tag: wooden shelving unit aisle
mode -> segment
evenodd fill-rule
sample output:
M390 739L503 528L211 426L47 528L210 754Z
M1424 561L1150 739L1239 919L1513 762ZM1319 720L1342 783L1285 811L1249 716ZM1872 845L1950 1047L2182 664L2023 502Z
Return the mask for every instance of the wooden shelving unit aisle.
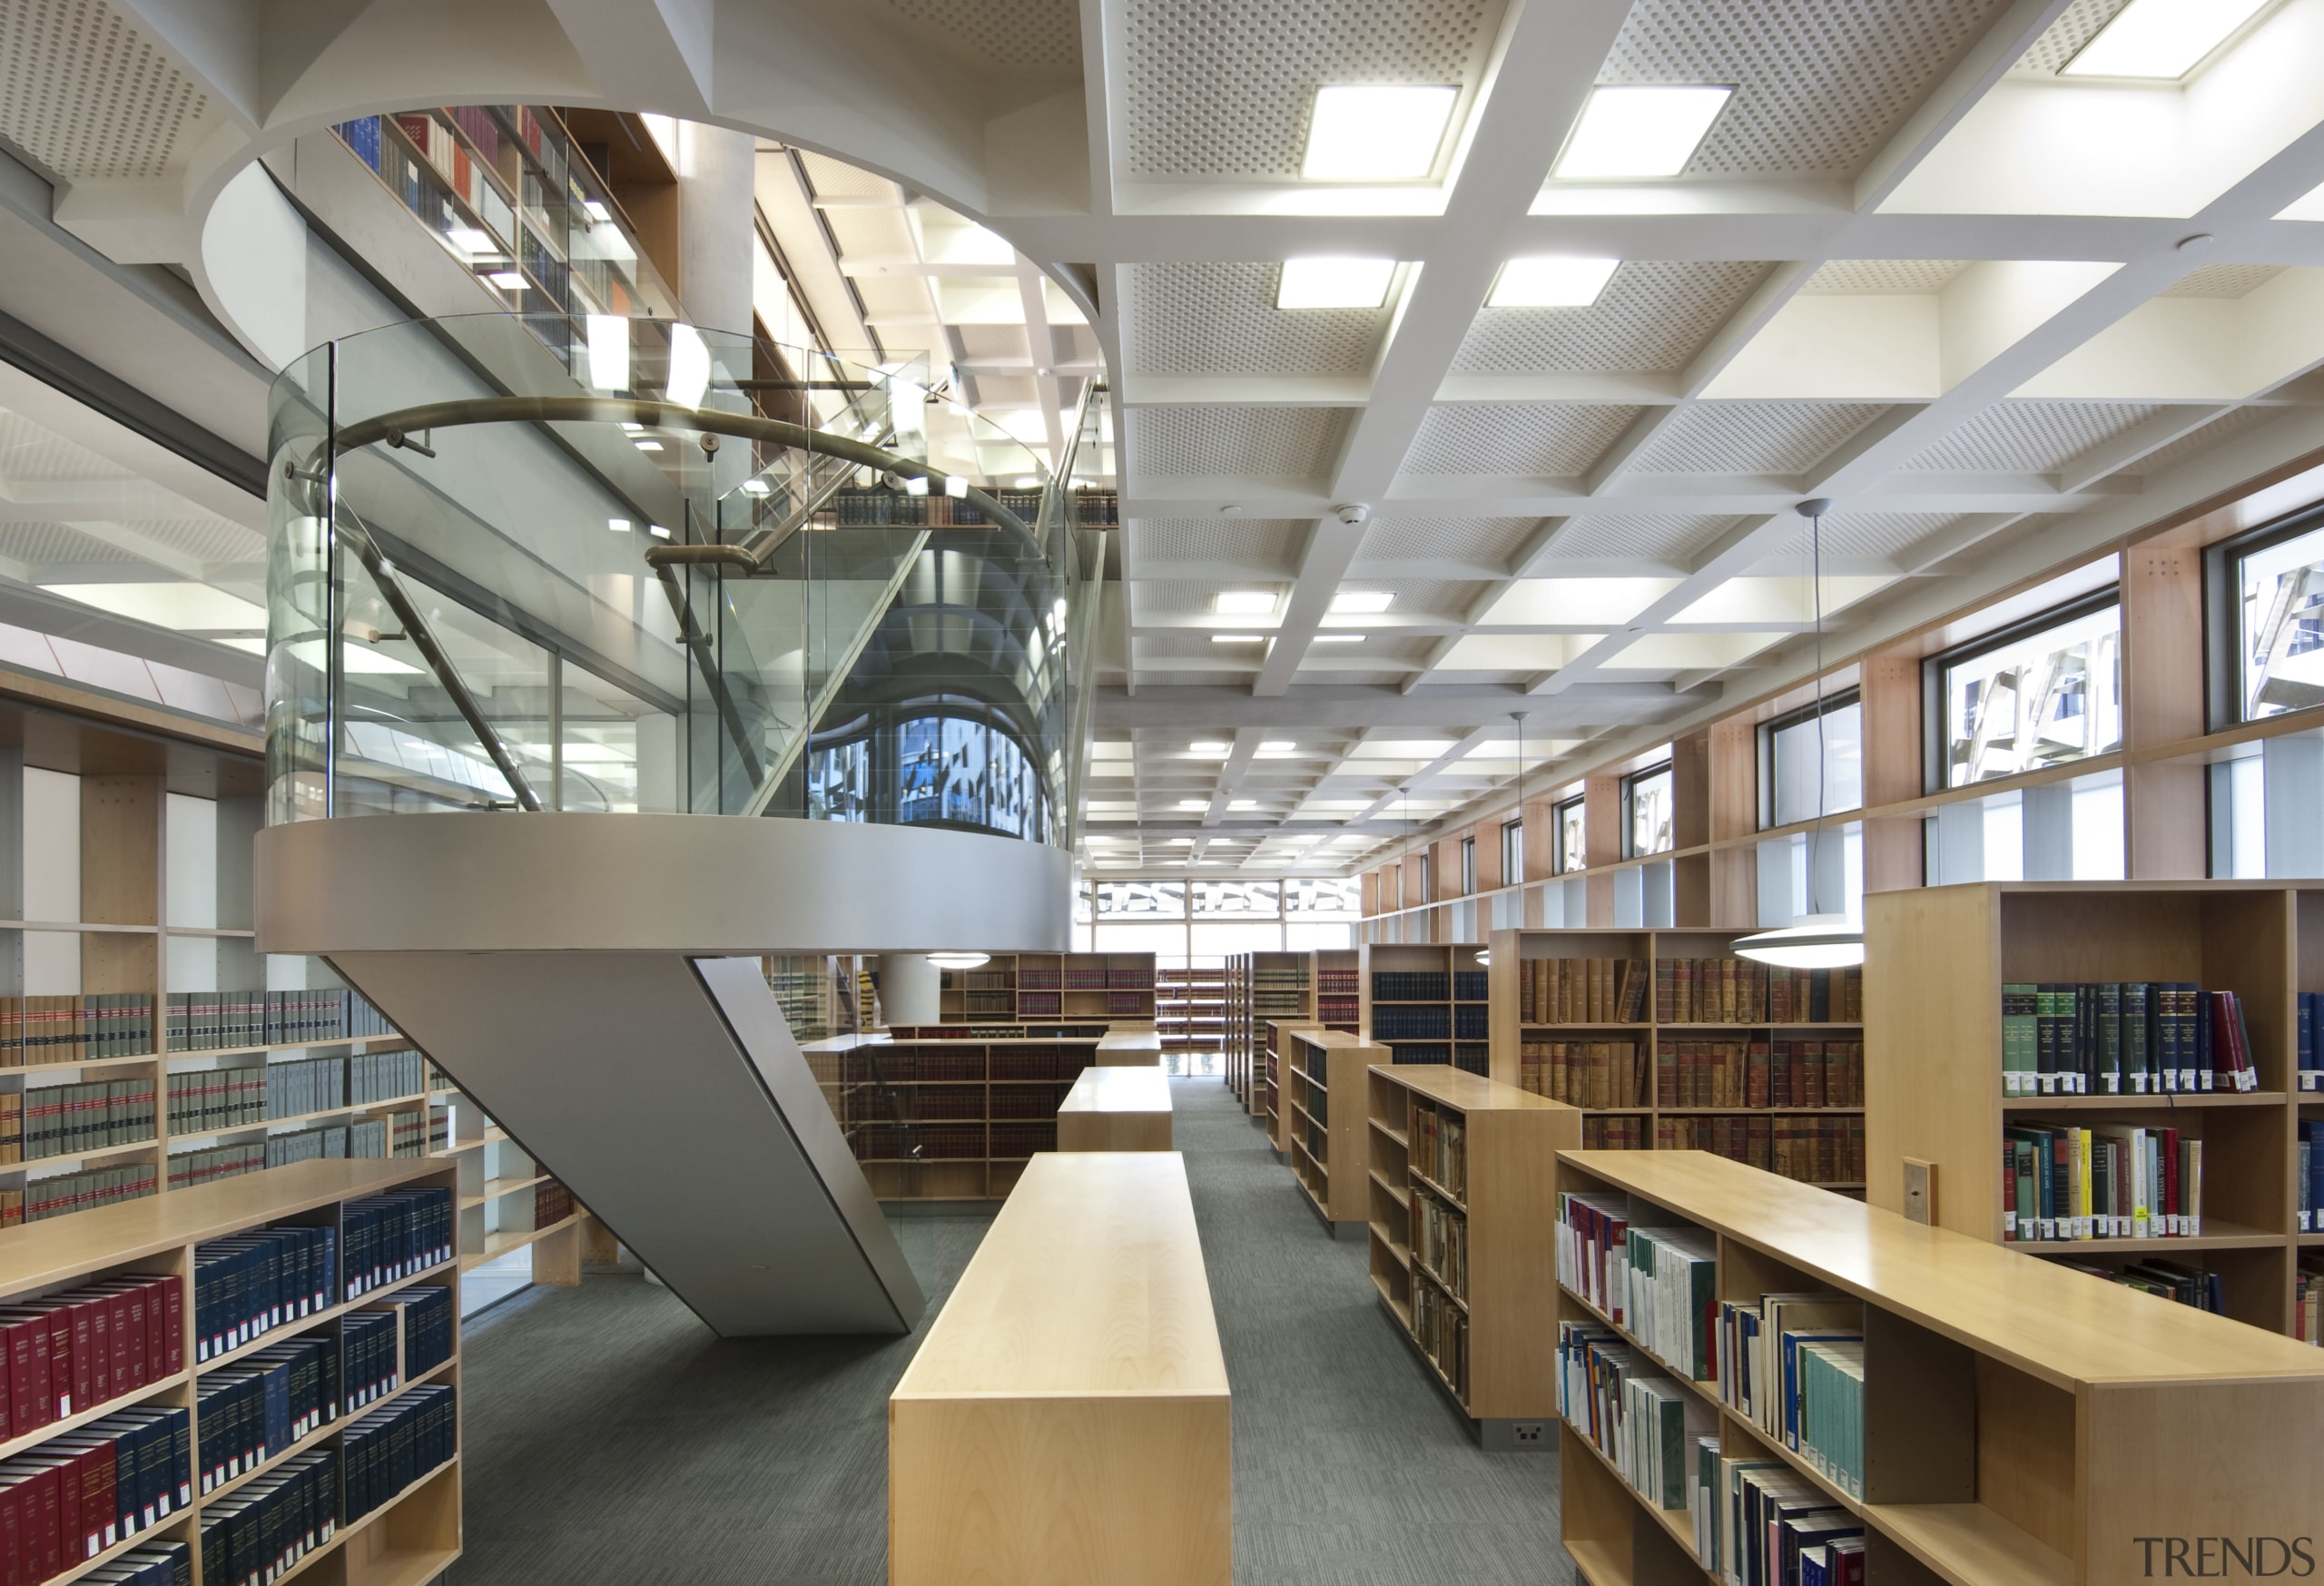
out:
M1199 967L1157 970L1154 1017L1165 1052L1218 1053L1223 1052L1226 1018L1226 972L1223 967Z
M1483 1447L1500 1451L1540 1447L1541 1429L1558 1414L1555 1359L1547 1346L1556 1313L1552 1237L1557 1215L1555 1153L1580 1146L1581 1116L1577 1109L1445 1066L1396 1065L1368 1069L1370 1267L1382 1300L1476 1430Z
M1228 959L1227 1051L1230 1082L1254 1118L1267 1118L1266 1099L1262 1088L1266 1029L1270 1021L1312 1022L1354 1033L1361 1029L1357 949L1244 953Z
M453 1172L442 1162L319 1159L13 1230L0 1241L0 1295L18 1304L123 1276L172 1276L181 1284L177 1368L148 1373L143 1384L5 1441L0 1455L35 1454L73 1430L134 1408L192 1410L203 1380L276 1345L306 1336L337 1341L345 1317L356 1313L394 1312L396 1380L383 1395L338 1416L203 1493L199 1474L212 1461L195 1424L190 1452L191 1501L90 1558L71 1561L50 1582L75 1581L143 1545L183 1542L198 1554L203 1523L258 1478L310 1453L337 1451L350 1424L434 1384L459 1389L460 1362L458 1322L451 1326L448 1359L415 1372L407 1369L409 1311L389 1302L401 1292L421 1286L451 1286L458 1263L447 1260L386 1280L350 1299L343 1296L350 1265L341 1204L387 1190L428 1185L453 1193ZM287 1320L238 1346L197 1359L195 1277L195 1247L238 1233L279 1225L337 1226L340 1291L305 1316ZM275 1578L300 1575L336 1586L417 1586L433 1580L461 1555L462 1512L458 1431L452 1454L375 1508L357 1516L341 1512L334 1533Z
M2299 1125L2324 1120L2324 1094L2299 1089L2296 992L2324 991L2324 886L2287 882L1986 882L1867 895L1866 1038L1870 1204L1901 1211L1906 1157L1937 1165L1936 1223L1983 1240L2004 1239L2003 1145L2008 1127L2038 1123L2166 1129L2202 1145L2201 1232L2184 1236L2017 1241L2013 1249L2114 1271L2158 1260L2217 1276L2227 1315L2280 1333L2292 1331L2300 1256L2324 1245L2324 1234L2298 1230ZM2247 1018L2257 1070L2257 1089L2173 1095L2004 1096L2002 985L2172 981L2237 993Z
M1760 1005L1770 994L1719 987L1713 972L1697 976L1701 1005L1692 1009L1668 986L1659 1001L1656 964L1687 961L1768 972L1731 954L1736 932L1693 930L1505 930L1492 933L1491 967L1492 1079L1583 1108L1586 1147L1593 1148L1704 1148L1837 1191L1860 1191L1864 1182L1863 1024L1785 1006L1779 1021ZM1566 960L1566 998L1538 998L1541 966ZM1624 999L1625 965L1648 978L1639 991ZM1846 984L1836 973L1826 980L1827 1014ZM1764 1078L1753 1078L1754 1047L1764 1047Z
M1281 1064L1285 1084L1277 1107L1288 1109L1285 1122L1294 1174L1308 1199L1334 1236L1361 1236L1369 1226L1369 1068L1393 1062L1391 1050L1351 1034L1303 1026L1282 1031L1287 1052Z
M1585 1296L1603 1254L1561 1232L1560 1324L1587 1327L1627 1354L1626 1376L1685 1408L1685 1485L1692 1490L1696 1435L1715 1436L1721 1457L1761 1466L1826 1510L1845 1511L1864 1530L1868 1579L1884 1586L2105 1586L2165 1576L2168 1544L2180 1544L2179 1573L2191 1575L2200 1538L2219 1574L2221 1538L2247 1552L2261 1538L2308 1542L2324 1502L2324 1355L2226 1318L2165 1303L1949 1230L1926 1226L1701 1152L1561 1151L1559 1190L1624 1215L1630 1229L1688 1236L1714 1253L1718 1299L1754 1307L1763 1295L1829 1295L1837 1315L1861 1305L1860 1327L1818 1319L1809 1331L1861 1333L1860 1394L1824 1401L1818 1424L1835 1435L1837 1461L1775 1436L1722 1396L1736 1384L1701 1379ZM1565 1547L1591 1586L1644 1586L1727 1579L1699 1558L1690 1511L1647 1497L1587 1433L1588 1405L1569 1399L1560 1433Z
M1315 1020L1266 1020L1261 1027L1263 1034L1256 1085L1260 1119L1275 1151L1288 1157L1295 1116L1285 1098L1289 1082L1285 1074L1292 1055L1289 1036L1292 1031L1322 1029Z

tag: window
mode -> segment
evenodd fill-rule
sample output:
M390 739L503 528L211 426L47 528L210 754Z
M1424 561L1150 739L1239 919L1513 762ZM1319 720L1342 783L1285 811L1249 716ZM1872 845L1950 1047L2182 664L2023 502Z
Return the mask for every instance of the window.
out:
M1096 911L1098 921L1152 921L1164 920L1182 921L1186 914L1186 882L1178 882L1101 881L1096 883Z
M1280 883L1269 881L1204 881L1192 882L1193 916L1199 919L1244 920L1275 920L1280 916Z
M1463 896L1472 896L1477 891L1476 846L1474 836L1463 838L1461 844L1462 881L1461 892Z
M2211 599L2211 625L2216 637L2234 645L2234 666L2215 668L2215 675L2232 675L2237 694L2231 702L2214 701L2214 726L2255 720L2324 704L2324 527L2312 527L2318 516L2311 512L2215 547L2206 581Z
M1503 886L1518 885L1525 880L1524 861L1523 823L1521 818L1504 823L1502 828L1502 882Z
M1637 857L1669 852L1675 846L1672 813L1673 777L1669 762L1624 777L1621 783L1626 857Z
M1584 797L1577 796L1554 805L1552 816L1557 845L1555 854L1557 872L1561 874L1584 870L1588 863L1586 838L1586 809Z
M1354 879L1299 879L1283 882L1285 913L1292 920L1346 921L1361 919L1361 883Z
M1862 807L1862 707L1857 691L1851 690L1825 700L1819 726L1818 711L1812 705L1769 721L1759 727L1762 828L1793 824ZM1818 808L1817 764L1823 764L1822 805Z
M1434 901L1436 897L1433 856L1432 852L1424 850L1419 857L1420 901L1424 904Z
M2108 753L2120 746L2120 607L2113 591L2056 611L1926 663L1929 686L1936 697L1928 714L1942 734L1935 785L1959 787Z

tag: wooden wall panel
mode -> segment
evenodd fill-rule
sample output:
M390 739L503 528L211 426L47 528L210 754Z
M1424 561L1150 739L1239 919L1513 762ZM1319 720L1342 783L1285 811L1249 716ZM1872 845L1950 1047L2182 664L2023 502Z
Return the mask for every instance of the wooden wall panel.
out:
M1680 849L1700 846L1711 841L1714 829L1713 798L1712 734L1707 730L1672 741L1673 830L1674 846Z
M2134 547L2123 556L2122 677L2124 748L2130 752L2199 735L2204 731L2204 668L2201 549L2193 545L2152 545ZM2124 775L2127 873L2133 879L2201 879L2208 872L2203 767L2197 762L2129 765Z

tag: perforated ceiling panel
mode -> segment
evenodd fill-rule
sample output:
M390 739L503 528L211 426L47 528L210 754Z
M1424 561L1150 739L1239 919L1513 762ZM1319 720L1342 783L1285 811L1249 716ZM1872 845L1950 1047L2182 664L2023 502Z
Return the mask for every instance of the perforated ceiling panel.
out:
M0 7L0 136L67 178L153 178L164 175L209 108L208 97L163 57L134 26L101 0L9 0Z
M2004 0L1786 0L1739 4L1733 0L1637 0L1599 78L1608 84L1734 84L1736 91L1696 154L1688 174L1718 177L1844 179L1856 174L1981 34Z
M9 410L0 409L0 480L88 480L119 477L123 470L101 457Z
M822 212L845 256L852 259L868 258L907 259L913 255L913 241L905 214L901 208L832 208Z
M1075 0L885 0L889 7L913 21L931 26L970 45L994 64L1029 71L1077 72L1080 64L1078 7Z
M2199 429L2154 451L2129 467L2125 471L2143 476L2161 473L2216 447L2240 431L2268 419L2282 417L2282 410L2258 407L2234 409Z
M49 523L0 523L0 556L37 567L97 564L138 564L141 559L131 553L80 533L64 525Z
M1904 466L1911 470L2048 472L2119 435L2159 410L2153 404L2006 401L1976 415Z
M2282 273L2286 266L2223 262L2201 267L2159 295L2168 297L2239 299Z
M1231 475L1311 479L1324 474L1336 459L1352 410L1333 409L1173 407L1132 410L1129 457L1138 472L1145 476Z
M810 151L799 150L799 153L815 194L824 197L877 198L901 203L902 196L897 185L880 175Z
M206 564L262 561L265 547L263 537L238 524L212 517L157 521L138 521L123 525L134 533L162 547Z
M1729 516L1610 516L1571 519L1551 540L1549 550L1553 564L1556 559L1634 559L1681 564L1709 546L1742 520ZM1555 576L1554 565L1544 571Z
M1156 375L1244 374L1352 376L1369 371L1389 317L1389 310L1278 310L1273 306L1281 265L1274 263L1177 263L1132 266L1128 275L1125 315L1131 340L1128 356L1131 373Z
M1638 407L1570 403L1449 403L1432 407L1404 462L1404 472L1414 474L1512 474L1567 476L1581 473L1604 452L1643 410Z
M2014 74L2053 76L2086 44L2129 4L2129 0L2074 0L2012 69Z
M1715 401L1691 404L1672 414L1638 457L1633 471L1643 473L1794 474L1802 473L1864 428L1884 410L1878 405L1769 401Z
M927 287L920 277L901 276L862 276L854 282L866 314L875 320L909 317L924 319L932 313L932 305Z
M1367 530L1356 560L1359 566L1381 566L1400 562L1460 561L1475 566L1504 567L1538 527L1540 520L1530 517L1462 520L1375 518Z
M1189 563L1274 569L1287 576L1295 570L1295 560L1313 526L1305 519L1265 519L1223 517L1214 519L1134 519L1128 529L1133 563L1144 576L1168 577L1175 563Z
M1502 13L1502 0L1348 0L1321 7L1294 0L1128 0L1121 9L1126 43L1124 81L1118 104L1125 168L1135 179L1290 178L1298 176L1315 90L1323 84L1386 83L1473 86Z
M1023 328L1011 326L962 325L952 328L952 334L957 338L962 360L971 361L981 359L1020 360L1026 356L1026 340Z
M1967 265L1967 261L1950 260L1835 260L1823 264L1800 289L1801 295L1923 295L1939 291Z
M1583 309L1482 309L1472 326L1454 361L1461 372L1544 372L1588 369L1634 372L1667 371L1681 368L1752 291L1769 268L1759 261L1626 261L1614 274L1597 303Z
M1933 513L1852 514L1834 513L1823 524L1823 553L1827 557L1896 558L1909 565L1913 559L1907 553L1914 547L1961 522L1965 515ZM1806 536L1802 536L1794 547L1802 557L1806 555Z

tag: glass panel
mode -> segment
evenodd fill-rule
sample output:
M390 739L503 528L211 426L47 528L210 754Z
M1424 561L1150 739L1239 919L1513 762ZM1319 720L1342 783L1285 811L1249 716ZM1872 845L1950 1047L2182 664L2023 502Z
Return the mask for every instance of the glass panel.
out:
M1854 699L1827 709L1819 719L1814 716L1779 727L1768 734L1772 778L1772 825L1787 825L1859 807L1862 803L1861 704ZM1819 760L1824 768L1822 808L1818 809L1817 769Z
M1672 813L1673 777L1670 766L1667 765L1629 778L1626 784L1629 810L1628 854L1637 856L1669 852L1674 845Z
M1524 860L1523 824L1521 819L1504 823L1502 830L1502 885L1517 885L1525 879Z
M1947 748L1947 785L1960 786L2110 752L2120 745L2119 606L2112 605L1945 665L1943 686Z
M1292 920L1336 920L1352 921L1361 917L1361 882L1359 878L1298 878L1283 882L1285 915Z
M1096 883L1096 910L1098 921L1126 921L1183 920L1186 913L1186 882L1179 881L1102 881Z
M1355 927L1353 923L1301 922L1295 920L1285 927L1285 949L1294 951L1347 949L1354 946Z
M1277 922L1256 923L1197 923L1192 926L1192 951L1196 956L1256 951L1282 951L1283 926Z
M2324 703L2324 528L2242 556L2237 564L2240 602L2240 696L2247 721Z
M1281 888L1275 882L1201 881L1193 885L1193 913L1196 919L1276 920L1281 913ZM1237 949L1218 949L1222 951L1243 950Z
M1558 869L1561 873L1583 870L1588 864L1586 837L1586 805L1583 800L1577 798L1558 805L1554 812L1558 842Z

